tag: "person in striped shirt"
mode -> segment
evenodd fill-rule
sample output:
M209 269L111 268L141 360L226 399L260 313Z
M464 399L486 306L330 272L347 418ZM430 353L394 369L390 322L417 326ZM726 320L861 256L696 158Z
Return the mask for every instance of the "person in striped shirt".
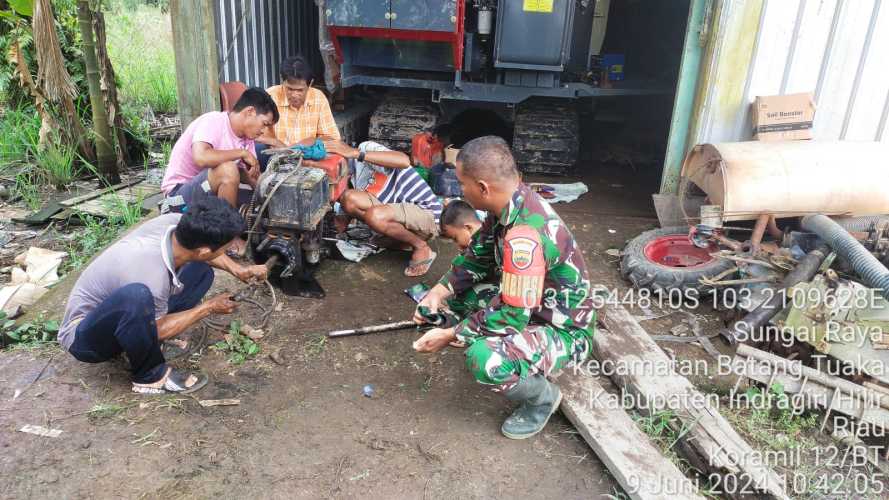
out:
M340 154L351 162L353 188L344 192L339 201L347 216L338 219L338 229L343 230L353 217L357 217L376 232L397 242L399 246L409 246L412 252L411 259L405 271L405 276L416 277L426 274L437 256L427 242L438 235L442 204L427 184L411 166L410 158L404 153L392 150L375 142L365 142L354 148L340 141L328 141L324 143L328 152Z

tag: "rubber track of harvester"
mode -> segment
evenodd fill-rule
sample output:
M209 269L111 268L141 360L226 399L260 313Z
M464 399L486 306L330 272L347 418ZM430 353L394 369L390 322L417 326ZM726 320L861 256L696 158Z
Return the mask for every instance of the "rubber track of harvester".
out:
M411 140L414 135L431 129L436 125L439 114L436 108L421 98L402 96L390 96L379 105L370 118L368 135L370 140L377 142L395 150L410 153L411 149Z
M576 163L579 151L580 131L579 116L574 102L566 99L533 98L522 103L517 106L513 142L513 150L519 167L523 172L534 173L566 174Z

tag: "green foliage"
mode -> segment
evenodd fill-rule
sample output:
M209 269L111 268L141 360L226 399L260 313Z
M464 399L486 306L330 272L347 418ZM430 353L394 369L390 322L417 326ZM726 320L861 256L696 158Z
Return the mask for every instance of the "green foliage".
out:
M782 384L774 383L765 391L757 387L749 387L745 393L745 397L750 401L761 401L762 404L753 405L750 417L745 424L746 430L758 440L777 450L791 448L800 445L800 438L803 431L814 428L817 424L817 414L796 410L792 401L784 392Z
M13 188L14 195L21 197L30 210L38 210L42 204L42 200L40 190L38 186L38 181L34 176L33 169L25 168L16 174L15 179L15 184Z
M84 227L76 239L68 244L67 251L70 257L64 265L64 272L70 272L81 268L96 254L118 238L122 231L138 222L142 215L141 202L129 204L120 197L114 197L121 205L124 215L116 216L107 219L93 216L88 214L76 214L77 217Z
M0 20L0 101L10 107L15 108L32 104L33 99L27 91L20 86L18 77L16 73L16 64L9 56L15 41L18 41L27 66L36 70L36 63L34 59L33 39L30 30L25 23L18 23L7 18Z
M140 110L148 108L156 113L174 113L177 108L177 95L175 65L172 36L169 17L161 8L151 6L144 2L123 2L117 5L114 15L108 16L107 25L108 52L120 81L122 107L133 107ZM131 110L124 112L132 117L135 113Z
M66 145L56 140L50 140L44 148L36 148L33 154L36 164L40 184L50 185L59 190L63 190L79 176L81 169L79 163L75 161L77 155L75 145Z
M33 0L8 0L8 4L15 13L21 16L31 17L33 13Z
M38 316L34 321L18 324L13 320L8 319L5 312L0 311L0 331L4 337L4 344L8 339L15 343L34 345L53 342L58 334L59 324L58 320L45 320L42 316Z
M121 11L135 11L144 6L156 8L165 13L169 12L169 8L170 0L106 0L103 5L108 9L117 13Z
M161 164L165 169L168 164L169 166L170 158L172 153L173 143L169 142L163 142L161 145L161 151L163 155L163 163Z
M16 164L28 162L34 152L39 141L39 133L41 122L36 110L30 106L21 106L23 107L6 109L0 116L0 171L3 171Z
M94 422L99 420L110 419L117 416L128 408L117 403L98 403L91 408L87 413L87 417L90 421Z
M14 41L18 40L23 51L23 55L32 76L36 78L37 70L36 53L30 28L30 19L17 16L12 17L6 16L0 22L0 96L0 100L14 107L33 103L33 98L21 87L15 74L15 64L6 57ZM91 115L88 96L88 90L82 54L80 47L81 42L77 17L76 0L53 0L52 4L56 23L56 31L66 68L76 87L75 104L82 121L87 122ZM31 0L21 0L31 4Z
M238 365L242 364L248 359L255 357L260 351L260 346L251 339L241 333L241 322L236 320L230 323L229 332L225 337L225 340L218 342L212 346L213 349L229 353L228 361L233 364Z

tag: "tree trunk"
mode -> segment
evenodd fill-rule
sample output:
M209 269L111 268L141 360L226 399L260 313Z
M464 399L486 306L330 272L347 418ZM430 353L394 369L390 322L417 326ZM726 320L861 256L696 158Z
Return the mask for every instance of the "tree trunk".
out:
M119 177L114 150L114 143L109 125L108 115L103 98L100 80L99 68L92 28L92 13L88 0L77 0L78 20L83 42L83 52L93 118L99 173L106 182L114 184L119 183Z
M115 150L117 165L119 169L134 161L130 156L125 133L126 125L123 115L120 111L120 107L117 90L115 73L107 51L105 23L103 13L97 9L93 14L93 28L95 36L95 46L100 75L100 80L105 106L108 113L108 120L114 130L114 134L116 139Z

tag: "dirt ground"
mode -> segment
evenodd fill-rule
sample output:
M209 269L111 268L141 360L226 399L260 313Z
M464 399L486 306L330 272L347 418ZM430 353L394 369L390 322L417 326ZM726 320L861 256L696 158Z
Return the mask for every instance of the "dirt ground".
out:
M127 373L119 364L83 365L57 349L40 351L11 350L0 353L0 496L8 498L43 497L196 497L336 498L486 498L510 495L528 498L595 498L620 491L613 479L566 419L557 414L543 433L527 441L503 439L498 428L511 408L504 399L475 384L464 368L462 354L453 348L432 356L415 354L410 345L416 334L408 331L326 341L318 334L331 330L409 318L413 305L401 291L416 281L401 275L408 254L389 251L358 264L340 260L326 260L317 277L328 294L324 301L282 296L283 310L274 314L260 354L239 367L228 363L223 352L206 349L190 362L211 376L209 386L190 397L140 397L131 393ZM595 283L622 287L614 257L604 253L656 223L650 199L654 180L614 168L583 178L591 192L571 204L554 205L581 241ZM425 281L430 285L447 267L457 248L447 242L436 242L440 256ZM28 423L64 431L55 439L16 431ZM239 406L202 408L197 399L239 398ZM102 404L120 404L124 410L103 415L89 411ZM216 288L237 286L230 277L218 275ZM277 365L267 355L279 352L285 365ZM363 396L364 385L374 387L373 398ZM60 316L62 304L46 306Z

